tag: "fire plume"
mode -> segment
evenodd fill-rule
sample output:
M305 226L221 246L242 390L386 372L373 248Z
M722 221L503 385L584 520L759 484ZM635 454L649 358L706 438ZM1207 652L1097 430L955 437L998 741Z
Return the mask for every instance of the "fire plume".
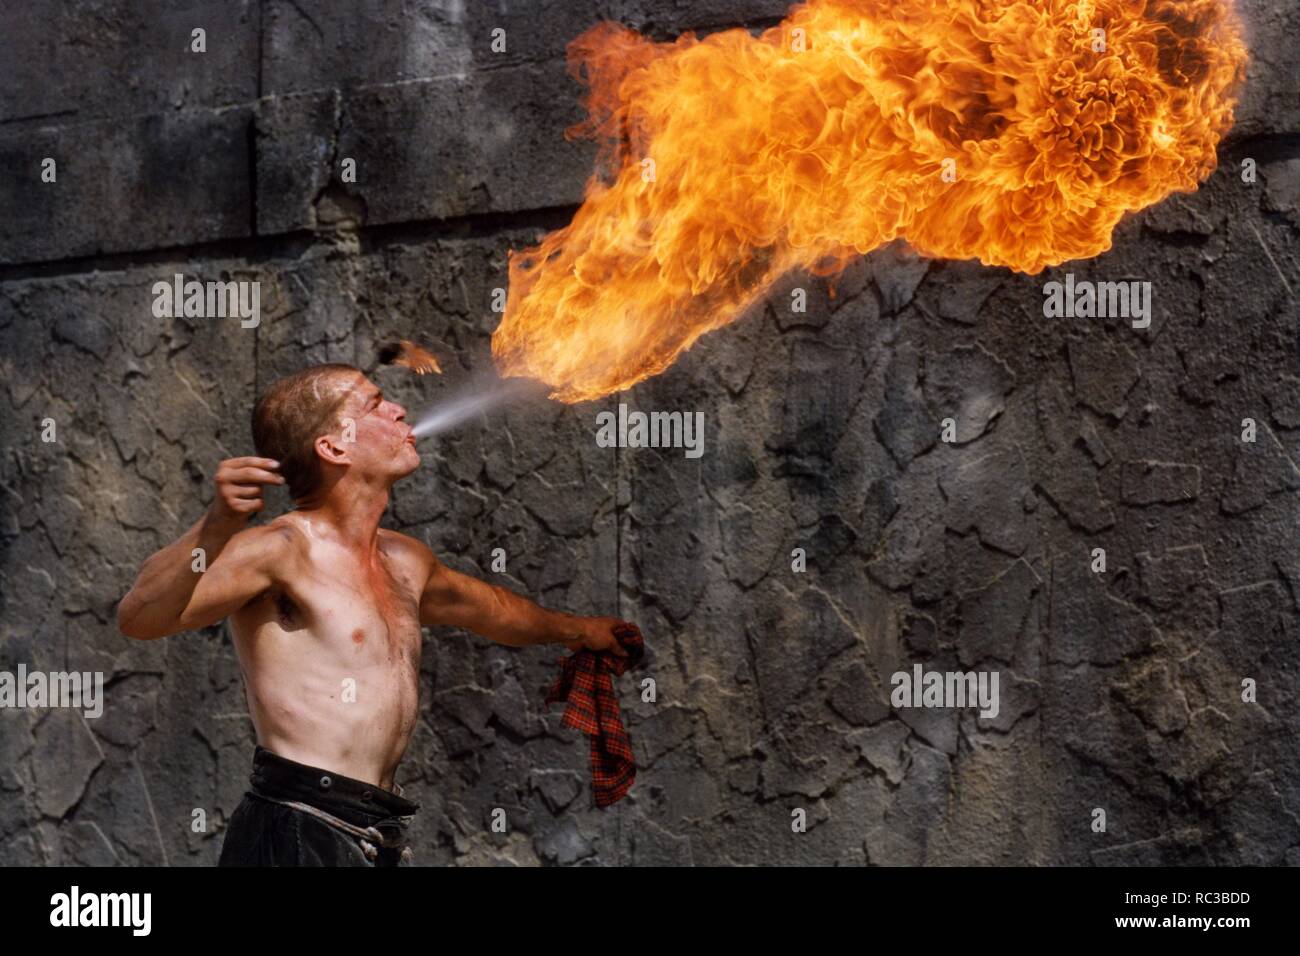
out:
M970 259L1027 273L1105 252L1120 218L1178 191L1191 191L1215 168L1218 140L1229 128L1247 53L1229 0L810 0L757 38L742 28L658 45L615 23L599 23L569 44L569 72L588 84L587 120L566 132L599 140L601 162L571 223L509 259L510 294L491 348L503 374L540 379L565 403L597 398L659 373L703 334L736 320L792 268L830 276L860 255L899 237L930 258Z

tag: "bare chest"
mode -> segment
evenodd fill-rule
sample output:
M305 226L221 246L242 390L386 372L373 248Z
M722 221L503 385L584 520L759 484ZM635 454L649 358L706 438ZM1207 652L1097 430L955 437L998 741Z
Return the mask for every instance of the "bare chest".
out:
M289 632L299 627L309 629L326 650L342 662L365 668L376 667L418 672L422 645L418 594L399 569L341 565L326 569L297 584L293 591L276 594L271 598L279 627Z

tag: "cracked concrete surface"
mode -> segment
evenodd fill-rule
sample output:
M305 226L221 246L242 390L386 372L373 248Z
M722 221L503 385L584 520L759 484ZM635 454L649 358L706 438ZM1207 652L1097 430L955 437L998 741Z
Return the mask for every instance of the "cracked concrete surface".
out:
M1295 291L1300 291L1300 96L1294 59L1300 16L1292 4L1241 2L1254 53L1237 123L1207 184L1124 221L1108 254L1031 277L882 248L831 281L791 275L759 310L703 340L666 372L602 403L521 405L481 417L439 443L395 494L387 524L423 539L449 563L571 612L626 615L642 625L658 701L644 703L625 677L622 704L641 769L630 797L605 812L590 808L585 742L541 704L557 655L504 648L458 631L426 631L420 720L398 779L416 798L415 855L420 864L1300 864L1300 549L1300 402ZM563 76L563 43L604 14L665 39L685 30L769 24L786 6L772 0L519 2L486 5L203 0L181 9L150 3L27 3L0 33L0 166L13 172L61 156L58 190L11 175L0 181L0 521L0 666L103 671L105 715L0 708L0 864L207 865L216 861L225 823L247 784L253 743L238 664L224 628L138 643L116 634L113 609L141 561L199 515L219 459L249 452L248 413L258 386L310 362L341 360L372 368L377 342L418 337L445 361L441 380L375 373L408 408L432 402L489 362L492 290L505 282L505 253L568 221L593 160L589 145L563 141L580 90ZM1080 279L1142 278L1154 284L1153 324L1042 318L1043 284L1072 272ZM261 280L263 322L152 317L151 285L174 275ZM706 453L596 447L595 413L618 405L705 413ZM999 670L1001 712L891 708L889 675L918 663L931 670ZM193 24L208 28L208 59L181 54ZM334 163L357 157L358 184L330 180ZM791 287L808 289L808 313L786 307ZM509 52L494 58L488 32L505 28ZM494 807L506 810L509 833L489 832ZM792 809L807 810L808 833L791 833ZM1242 159L1257 160L1258 182L1240 181ZM1242 678L1257 682L1258 703L1241 702ZM58 443L39 441L44 418L56 420ZM509 556L504 576L489 570L495 547ZM807 572L791 572L792 549L806 549ZM1091 831L1093 807L1106 809L1107 832Z

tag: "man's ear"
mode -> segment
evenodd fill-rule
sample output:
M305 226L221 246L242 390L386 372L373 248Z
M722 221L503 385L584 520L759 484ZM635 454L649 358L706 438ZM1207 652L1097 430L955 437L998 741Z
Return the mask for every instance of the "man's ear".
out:
M334 435L326 434L316 438L314 448L317 454L326 462L333 464L348 464L350 457L348 444L339 440Z

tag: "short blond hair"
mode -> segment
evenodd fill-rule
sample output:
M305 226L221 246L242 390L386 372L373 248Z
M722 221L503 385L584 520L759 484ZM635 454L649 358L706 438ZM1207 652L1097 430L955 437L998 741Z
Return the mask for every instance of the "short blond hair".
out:
M342 373L361 374L361 369L343 363L327 363L310 367L276 381L266 388L254 404L251 423L253 442L259 456L277 460L291 496L297 501L318 490L322 479L319 459L314 450L315 438L336 428L339 423L338 416L349 391L330 388L331 381Z

